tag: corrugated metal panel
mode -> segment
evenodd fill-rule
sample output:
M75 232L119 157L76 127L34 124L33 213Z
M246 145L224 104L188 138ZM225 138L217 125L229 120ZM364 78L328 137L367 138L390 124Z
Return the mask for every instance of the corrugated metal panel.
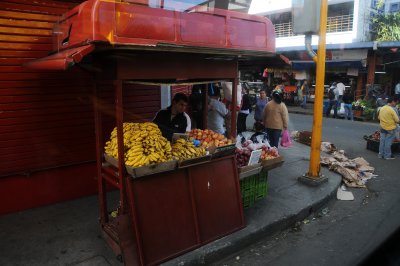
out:
M95 176L95 161L95 136L91 94L94 84L90 76L77 68L61 72L42 72L22 67L23 63L46 56L52 47L52 24L65 12L83 1L19 0L7 0L0 3L0 151L0 186L4 193L0 193L0 213L7 213L56 202L94 193L97 187ZM128 108L126 114L127 121L134 121L150 120L160 108L160 90L158 86L126 85L125 98ZM104 103L107 103L109 115L105 116L110 133L114 125L114 92L110 82L99 86L102 91ZM15 196L18 192L26 196L15 202Z
M43 168L80 162L94 159L94 123L90 94L93 87L93 82L89 76L78 69L62 72L39 72L22 67L21 64L36 58L46 56L51 47L51 38L53 23L64 13L77 4L65 2L45 0L33 1L25 0L2 1L0 8L0 110L0 143L2 167L0 169L0 176L16 172L28 172ZM127 109L126 116L126 121L140 121L152 119L160 107L160 90L158 86L150 86L126 84L124 88ZM111 83L106 86L104 94L109 104L113 103L114 96Z
M174 85L176 86L172 86L171 89L172 99L173 97L176 93L182 93L188 96L192 93L191 92L192 86L190 85Z
M53 24L62 14L77 4L72 3L43 0L36 1L24 0L2 1L0 8L0 107L1 111L0 116L0 160L2 164L0 175L6 175L19 172L28 173L39 169L81 162L94 159L94 138L93 115L90 98L92 86L91 78L85 73L76 69L66 72L38 72L23 68L22 64L36 58L46 56L52 47L52 30Z

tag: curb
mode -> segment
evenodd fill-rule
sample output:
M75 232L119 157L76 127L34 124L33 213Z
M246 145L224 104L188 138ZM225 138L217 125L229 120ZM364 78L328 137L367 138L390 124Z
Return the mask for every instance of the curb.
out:
M317 211L327 204L336 194L337 189L341 183L341 178L338 183L333 185L333 189L324 197L310 205L303 208L297 213L285 216L281 219L274 222L258 228L251 228L251 225L239 231L210 243L191 252L185 254L179 257L160 265L168 266L177 265L208 265L217 262L222 259L233 255L243 249L261 240L261 239L288 228L297 222L302 220L309 216L313 212ZM257 208L258 203L252 207ZM232 239L227 239L227 237L234 238Z

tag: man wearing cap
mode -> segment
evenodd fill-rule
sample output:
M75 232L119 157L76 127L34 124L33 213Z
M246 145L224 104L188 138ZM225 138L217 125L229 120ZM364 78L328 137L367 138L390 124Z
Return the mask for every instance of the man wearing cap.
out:
M399 118L397 114L393 108L397 105L398 101L397 97L389 97L387 105L383 106L380 110L378 114L378 118L380 122L380 139L379 152L378 157L383 159L388 160L394 159L391 152L391 146L394 139L397 128L397 123L399 123Z

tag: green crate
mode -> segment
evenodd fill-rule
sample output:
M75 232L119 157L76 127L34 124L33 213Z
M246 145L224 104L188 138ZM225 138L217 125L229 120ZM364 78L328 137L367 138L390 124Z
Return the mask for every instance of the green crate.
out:
M262 171L255 179L255 199L258 200L266 197L267 193L267 181L268 173Z
M241 180L240 181L240 187L242 196L243 208L247 208L251 206L257 201L266 197L267 193L267 172L261 172L258 174L256 174L245 178Z
M254 204L254 200L255 200L254 196L255 182L255 176L253 175L240 180L240 186L242 198L243 206L245 208L249 207Z

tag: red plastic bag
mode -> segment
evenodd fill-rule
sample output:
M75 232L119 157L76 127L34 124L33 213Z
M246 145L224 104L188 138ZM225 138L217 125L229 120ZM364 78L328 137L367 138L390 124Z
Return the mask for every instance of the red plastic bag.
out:
M286 128L282 133L282 135L280 145L283 147L290 147L292 146L292 142L290 137L289 132Z

